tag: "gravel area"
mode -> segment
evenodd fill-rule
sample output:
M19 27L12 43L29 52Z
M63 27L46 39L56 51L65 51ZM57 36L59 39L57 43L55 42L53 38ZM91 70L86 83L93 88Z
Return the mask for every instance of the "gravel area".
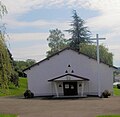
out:
M18 114L19 116L20 117L96 117L97 115L114 114L120 114L120 97L115 96L117 97L103 98L88 98L70 99L59 99L55 100L47 99L36 98L32 99L12 98L8 97L6 98L0 97L0 113L4 113L9 114L9 113L14 114Z

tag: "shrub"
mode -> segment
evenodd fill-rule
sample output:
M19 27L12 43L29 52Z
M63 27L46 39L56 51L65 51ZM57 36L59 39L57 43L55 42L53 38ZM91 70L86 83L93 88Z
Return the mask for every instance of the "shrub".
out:
M24 96L26 99L31 98L35 97L34 96L34 95L30 90L26 90L24 94Z
M120 84L117 84L117 88L120 89Z
M107 90L105 90L102 94L103 99L104 98L108 98L109 95L110 97L111 93Z
M18 73L14 71L11 75L10 82L13 83L17 88L19 85L19 80Z

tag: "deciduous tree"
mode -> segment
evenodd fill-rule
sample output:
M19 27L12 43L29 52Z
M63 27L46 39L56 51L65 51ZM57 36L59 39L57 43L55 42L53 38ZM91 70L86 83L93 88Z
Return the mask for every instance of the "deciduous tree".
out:
M107 49L104 45L100 45L99 47L100 51L100 61L101 61L107 64L112 65L113 65L113 55L110 51L109 53L108 47ZM97 53L96 50L97 52L96 45L93 44L83 43L79 46L81 47L80 52L81 52L93 58L97 59Z
M9 83L11 79L12 74L13 76L14 69L12 65L12 58L10 53L5 42L5 32L6 34L5 30L5 26L2 24L0 24L0 87L3 89L8 89L9 87ZM0 0L0 20L2 20L2 16L6 14L7 12L5 5L2 4Z
M48 45L50 48L49 52L48 50L47 52L47 56L49 56L61 50L67 46L67 42L64 35L61 31L62 30L57 29L54 29L49 31L50 33L50 34L48 38L47 37Z
M36 63L36 61L32 59L28 59L25 61L17 61L19 60L14 61L14 67L16 72L18 73L19 77L26 77L26 74L22 71L25 69L28 67L29 67L34 64Z

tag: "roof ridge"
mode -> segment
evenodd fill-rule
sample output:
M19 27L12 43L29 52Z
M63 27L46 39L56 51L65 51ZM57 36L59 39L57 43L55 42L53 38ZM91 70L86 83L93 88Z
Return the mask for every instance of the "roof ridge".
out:
M81 54L87 57L97 61L97 59L93 57L91 57L88 55L84 53L76 51L76 50L70 47L67 47L55 53L48 57L47 57L44 59L38 62L23 70L23 72L27 70L31 70L29 69L37 65L38 65L44 61L48 60L54 56L56 55L60 55L58 54L68 49L69 51L69 49L74 51L78 53L79 54ZM110 65L102 61L99 61L102 63L109 66L110 67L114 67L112 68L118 69L118 68L112 65Z

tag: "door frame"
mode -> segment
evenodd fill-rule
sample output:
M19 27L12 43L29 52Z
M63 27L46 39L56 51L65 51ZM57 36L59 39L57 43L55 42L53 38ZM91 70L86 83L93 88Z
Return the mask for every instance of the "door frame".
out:
M78 89L77 82L75 81L73 82L63 82L63 92L64 96L71 96L78 95ZM65 87L66 87L66 88L65 89ZM73 89L72 90L72 88L73 88Z

